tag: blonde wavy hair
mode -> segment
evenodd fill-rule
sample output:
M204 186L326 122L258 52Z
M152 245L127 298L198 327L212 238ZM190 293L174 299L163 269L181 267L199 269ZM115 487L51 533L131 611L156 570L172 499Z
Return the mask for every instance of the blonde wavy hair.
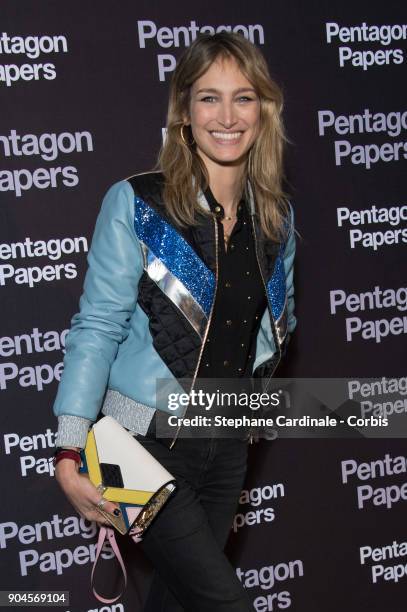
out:
M234 59L242 72L255 89L260 101L260 127L259 134L248 154L241 188L242 195L249 179L254 195L257 213L264 234L270 239L279 241L284 234L284 220L288 215L288 203L282 187L283 177L283 150L286 139L282 120L283 96L280 88L271 77L264 57L258 48L239 34L222 32L214 35L200 35L184 53L179 60L171 80L167 120L167 133L158 157L157 168L163 173L165 180L163 198L168 213L174 222L182 226L196 224L196 213L203 211L198 202L199 189L209 186L209 178L204 162L196 152L190 127L185 125L185 117L189 117L190 92L192 84L204 74L216 59Z

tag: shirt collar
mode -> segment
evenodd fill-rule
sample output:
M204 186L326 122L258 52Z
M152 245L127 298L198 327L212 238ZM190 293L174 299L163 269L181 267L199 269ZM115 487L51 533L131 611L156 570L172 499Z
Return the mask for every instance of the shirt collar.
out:
M210 208L211 212L213 212L218 219L223 219L225 215L224 207L216 200L209 186L208 186L204 193L207 202ZM237 216L238 218L242 216L247 208L247 204L244 195L240 201L237 208Z

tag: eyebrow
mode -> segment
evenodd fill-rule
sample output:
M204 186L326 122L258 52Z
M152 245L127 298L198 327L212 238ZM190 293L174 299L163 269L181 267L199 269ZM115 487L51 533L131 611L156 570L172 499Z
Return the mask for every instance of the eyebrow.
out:
M213 88L201 88L195 93L200 94L204 92L207 93L221 93L219 89ZM234 95L235 94L246 92L249 92L256 93L255 88L245 87L233 91Z

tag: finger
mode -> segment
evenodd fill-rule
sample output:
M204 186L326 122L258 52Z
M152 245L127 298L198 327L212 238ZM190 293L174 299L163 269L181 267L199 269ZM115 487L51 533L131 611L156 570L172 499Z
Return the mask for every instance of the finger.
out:
M101 501L105 502L100 506L104 511L109 513L115 516L120 516L121 513L120 508L117 504L108 500L105 500L103 497L98 500L95 505L97 506L100 501Z
M95 510L95 511L91 512L87 512L86 515L83 515L87 520L95 522L100 526L112 526L110 522L99 512Z

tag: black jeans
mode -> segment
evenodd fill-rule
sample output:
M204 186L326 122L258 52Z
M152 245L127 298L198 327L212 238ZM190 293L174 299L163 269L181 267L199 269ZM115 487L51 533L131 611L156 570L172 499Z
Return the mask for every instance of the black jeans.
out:
M229 534L246 472L247 458L247 442L237 439L205 438L179 438L171 450L155 439L138 437L139 441L176 477L178 488L146 532L141 547L155 568L150 590L144 608L144 612L247 612L254 609L232 566L223 551Z

